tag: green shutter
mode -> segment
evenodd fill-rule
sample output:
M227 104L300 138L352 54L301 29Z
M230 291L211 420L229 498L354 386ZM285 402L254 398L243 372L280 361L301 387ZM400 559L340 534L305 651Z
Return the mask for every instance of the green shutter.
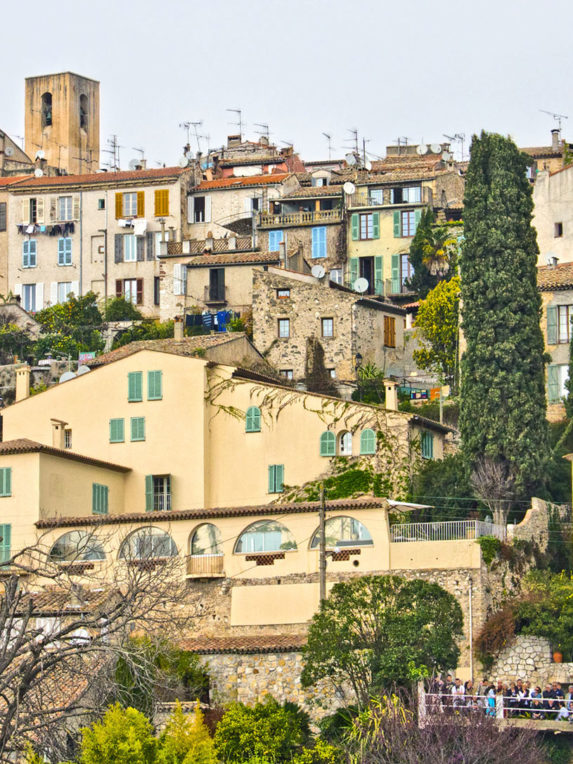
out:
M3 497L11 496L11 468L2 468L0 471L0 496Z
M392 294L400 294L401 290L400 277L400 254L393 254L391 260L391 273L392 277L391 290Z
M162 371L148 371L148 400L162 400Z
M270 465L268 468L268 493L275 493L275 465Z
M0 527L0 562L7 562L11 557L11 524L2 524Z
M153 485L154 487L153 475L147 475L145 478L145 487L146 511L154 511L154 496Z
M124 442L124 420L120 418L110 419L110 442L115 443Z
M142 372L128 372L128 402L135 402L142 401Z
M132 417L131 420L131 441L145 441L145 417Z
M380 236L379 213L378 212L374 212L372 216L373 220L373 230L372 239L376 239L380 238Z
M426 432L422 432L421 437L421 453L423 458L428 459L433 459L433 434Z
M261 415L259 407L250 407L247 411L246 418L246 432L260 432L261 428Z
M333 432L327 431L322 433L320 439L320 456L328 457L335 456L335 449L336 445L335 436Z
M359 258L355 257L351 257L349 260L349 270L350 286L352 289L352 286L358 277L359 273Z
M384 295L383 272L383 256L374 256L374 274L375 278L374 289L376 295Z
M351 215L351 236L352 240L359 240L359 215L355 213Z
M275 489L277 493L282 492L283 490L284 465L275 465Z
M548 399L549 403L559 403L560 399L559 392L559 369L558 365L548 365Z
M361 433L360 442L360 455L370 455L375 454L376 450L376 437L374 431L371 429L366 429Z
M547 307L547 345L553 345L557 344L558 338L558 320L557 316L558 314L557 307Z
M418 226L421 219L422 211L421 209L416 209L414 213L414 219L415 223L414 228L414 236L415 234Z
M393 233L395 239L401 237L401 220L400 211L394 211L393 216Z
M92 486L92 514L108 514L108 486L95 483Z

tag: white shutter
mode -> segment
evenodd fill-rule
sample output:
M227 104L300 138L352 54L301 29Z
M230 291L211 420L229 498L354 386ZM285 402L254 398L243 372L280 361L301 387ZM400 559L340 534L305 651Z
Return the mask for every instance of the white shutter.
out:
M16 296L20 296L21 298L22 292L22 284L20 283L16 283L18 284L15 284L13 290L13 294Z
M244 199L244 204L245 212L249 214L249 216L252 212L252 201L250 197L248 197Z
M44 223L44 197L37 197L36 218L36 222L40 224Z
M79 222L80 216L80 195L73 195L73 204L72 219Z
M51 197L49 204L50 208L49 215L49 222L52 223L57 219L57 201L56 197Z
M175 264L173 267L173 295L181 295L183 283L182 282L182 270L183 266L180 264Z
M51 282L50 285L50 301L51 305L55 305L58 301L58 282Z
M72 281L71 284L71 293L72 291L77 298L79 295L79 281Z
M29 224L29 199L26 198L21 200L21 224Z
M203 221L207 223L211 222L211 197L209 196L205 196L205 221Z
M44 283L36 283L36 311L41 311L44 307Z
M194 197L189 195L188 200L188 209L187 222L190 223L194 223Z

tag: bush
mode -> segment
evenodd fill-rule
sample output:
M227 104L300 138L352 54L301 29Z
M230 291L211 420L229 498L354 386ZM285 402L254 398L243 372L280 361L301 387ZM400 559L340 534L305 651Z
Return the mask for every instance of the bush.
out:
M218 760L215 751L214 743L204 722L202 711L198 703L193 714L185 715L178 701L174 710L168 720L164 731L159 739L159 751L157 757L157 764L217 764Z
M481 548L482 556L483 560L488 567L491 564L495 557L499 555L501 549L502 543L497 537L491 536L482 536L476 540Z
M489 671L495 659L502 649L512 643L515 637L516 630L515 609L515 600L505 604L502 608L487 619L475 641L475 650L476 656L482 663L485 670Z
M174 322L171 320L165 322L149 321L132 326L117 336L113 343L112 350L135 341L150 340L172 338L174 335Z
M129 301L122 297L115 297L108 300L104 310L106 321L141 320L143 317L140 311Z
M82 734L80 764L153 764L155 761L157 742L153 735L153 728L148 719L140 712L132 708L123 709L118 703L109 708L101 721L81 730Z

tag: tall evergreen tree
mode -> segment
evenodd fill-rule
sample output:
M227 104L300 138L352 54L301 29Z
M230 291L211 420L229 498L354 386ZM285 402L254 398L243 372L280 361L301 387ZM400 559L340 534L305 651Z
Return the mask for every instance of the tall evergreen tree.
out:
M471 465L483 457L507 465L515 475L517 489L528 491L534 489L542 480L548 445L544 372L544 344L540 326L541 301L536 282L537 245L535 232L531 224L533 203L530 183L526 177L527 160L509 138L482 132L480 137L474 136L466 181L464 220L465 239L460 262L462 313L462 327L467 345L462 361L460 423L464 452Z

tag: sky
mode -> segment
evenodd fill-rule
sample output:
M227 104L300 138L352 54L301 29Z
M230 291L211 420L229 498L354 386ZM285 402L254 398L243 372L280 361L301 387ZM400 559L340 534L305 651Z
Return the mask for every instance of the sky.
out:
M371 158L385 154L385 148L401 137L412 143L445 141L444 135L465 134L466 159L471 135L484 129L511 135L520 146L548 145L555 120L541 109L570 116L563 121L563 135L573 141L573 107L571 86L573 67L573 2L567 0L456 0L447 4L426 0L288 0L121 0L61 0L50 8L37 0L27 0L24 15L18 3L8 3L2 12L0 127L13 137L24 135L24 77L69 70L100 81L101 149L112 134L118 135L122 169L143 147L149 167L177 164L186 141L182 122L203 121L198 133L209 136L209 147L223 146L227 135L238 131L231 108L241 108L245 138L257 139L258 123L269 124L271 140L281 146L291 142L305 160L328 158L326 133L332 135L332 156L343 156L352 146L351 129L357 129L361 148L364 137Z

